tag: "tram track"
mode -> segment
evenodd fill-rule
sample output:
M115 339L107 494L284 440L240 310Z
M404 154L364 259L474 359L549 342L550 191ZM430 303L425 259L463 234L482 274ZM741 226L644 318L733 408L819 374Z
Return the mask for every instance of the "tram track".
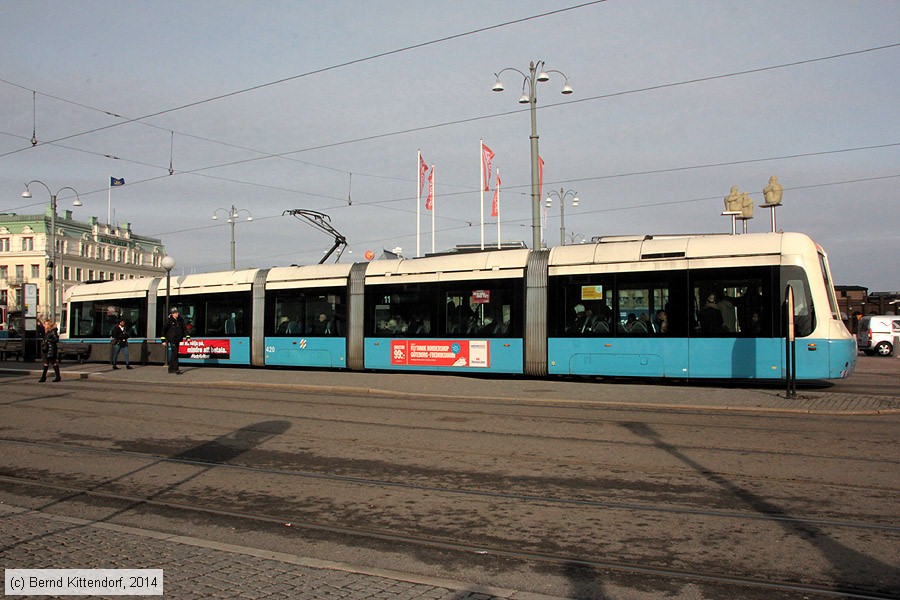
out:
M583 416L573 417L518 415L502 412L455 410L446 408L400 407L394 404L376 405L369 403L343 403L337 409L364 409L368 411L380 410L421 414L464 415L472 422L477 418L494 417L517 418L523 420L533 420L542 424L575 424L587 427L621 426L631 420L618 418L591 419ZM213 410L218 413L256 417L298 419L344 425L444 432L453 429L453 423L443 422L440 427L381 422L373 420L343 419L285 412L259 411L221 407L212 408L204 406L205 411ZM715 446L692 443L680 446L683 450L709 451L747 455L770 456L777 459L790 458L825 460L859 460L856 456L845 454L805 453L769 450L728 449ZM458 427L456 431L535 440L560 440L589 443L614 443L620 446L648 447L648 443L590 437L567 436L563 437L534 433L540 429L531 428L529 434L498 431L480 431ZM726 427L704 423L685 425L642 420L645 424L669 427L730 431L763 431L768 434L779 433L779 429L752 427ZM108 399L96 398L80 399L85 402L121 406L125 403L129 406L170 409L175 403L138 401L122 396L115 396ZM209 391L206 386L198 390L172 392L167 388L166 396L184 396L193 399L205 398L226 401L221 394ZM58 405L54 406L40 406L41 410L76 412L93 415L106 415L100 411ZM303 407L336 408L331 395L320 401L310 400L311 396L304 393ZM870 464L874 462L889 465L900 465L900 460L882 456L876 460L866 459ZM271 394L256 398L243 396L239 399L244 402L256 400L274 402ZM473 401L453 398L453 403L464 403ZM595 412L595 407L586 406L578 408ZM296 400L278 400L290 404L297 404ZM547 408L559 408L558 404L549 403ZM135 388L143 391L145 387L134 383ZM84 390L72 385L72 392ZM433 400L429 402L448 402L451 400ZM509 408L509 403L497 404ZM783 433L795 433L792 429ZM527 407L535 407L532 402Z
M80 497L127 503L131 508L150 507L200 515L280 526L280 533L284 534L286 525L292 530L305 530L374 541L402 544L460 553L540 563L570 568L574 566L631 575L671 578L731 587L735 586L765 591L795 593L865 600L884 600L897 598L892 590L882 591L844 585L830 585L812 582L787 581L729 574L706 570L674 568L626 561L598 560L582 556L506 548L488 544L475 544L432 536L403 534L398 532L369 528L344 526L307 519L296 519L288 515L277 515L237 510L230 510L188 503L162 500L148 496L139 496L55 483L36 481L24 478L0 475L0 482L17 486L25 486L65 494L68 501Z
M218 469L284 477L324 481L370 487L400 489L418 492L434 492L453 495L478 497L487 499L520 501L539 504L567 505L572 507L623 510L634 512L673 514L751 521L767 521L781 523L880 531L888 533L900 533L900 524L849 520L828 519L806 515L766 514L737 511L702 509L693 507L581 499L555 496L505 492L413 483L372 478L247 465L215 462L163 456L123 450L105 449L67 444L0 438L0 444L15 444L27 447L138 459L157 463L177 464L194 467Z

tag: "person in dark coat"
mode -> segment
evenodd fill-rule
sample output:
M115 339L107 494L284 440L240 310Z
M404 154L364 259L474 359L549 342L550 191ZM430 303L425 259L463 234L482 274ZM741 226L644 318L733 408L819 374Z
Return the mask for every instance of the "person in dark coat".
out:
M163 338L167 346L167 361L169 373L182 374L179 365L178 355L180 343L185 338L185 325L184 320L180 317L178 307L173 307L169 316L163 329Z
M49 368L52 366L55 374L54 382L61 381L60 371L58 363L58 346L59 338L57 325L49 319L44 323L45 333L41 346L43 365L43 371L39 382L45 382Z
M126 369L131 369L128 348L128 340L129 336L127 332L126 319L120 319L119 323L113 328L111 336L113 341L112 360L112 369L118 369L117 364L117 359L120 352L123 350Z

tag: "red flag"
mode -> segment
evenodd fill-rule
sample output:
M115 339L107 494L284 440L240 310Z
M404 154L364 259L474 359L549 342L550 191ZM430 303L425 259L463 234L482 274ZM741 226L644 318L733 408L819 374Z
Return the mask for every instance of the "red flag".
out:
M423 188L426 173L428 172L428 167L427 165L421 156L421 154L419 154L420 163L419 168L420 173L419 174L419 189L420 193Z
M497 217L499 214L499 196L501 184L501 180L498 172L497 179L493 198L491 214L492 217Z
M540 200L543 196L542 190L543 184L543 180L544 162L542 158L538 155L539 167L539 195L538 199Z
M430 172L427 178L429 186L428 196L427 197L425 206L426 210L433 210L434 190L434 167L432 167Z
M481 144L482 150L482 170L484 191L489 191L489 182L491 174L492 164L492 160L494 157L494 152L482 142Z

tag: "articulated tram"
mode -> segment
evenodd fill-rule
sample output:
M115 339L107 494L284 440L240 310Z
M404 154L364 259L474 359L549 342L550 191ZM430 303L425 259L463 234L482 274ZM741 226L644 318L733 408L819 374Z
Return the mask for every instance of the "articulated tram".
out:
M807 236L793 232L736 235L673 235L600 238L597 242L538 251L511 249L359 263L282 267L117 281L78 285L67 291L68 319L64 343L91 344L93 359L108 360L109 333L119 318L127 319L133 343L146 347L158 344L167 306L177 306L190 334L178 353L183 363L364 370L524 374L534 376L614 376L689 379L785 379L785 289L792 288L797 380L842 378L854 371L857 344L841 321L825 252Z

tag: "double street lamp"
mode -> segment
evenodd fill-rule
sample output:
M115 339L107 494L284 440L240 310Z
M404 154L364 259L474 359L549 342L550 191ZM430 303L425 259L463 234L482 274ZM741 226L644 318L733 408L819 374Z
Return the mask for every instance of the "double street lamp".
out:
M564 77L565 81L561 93L565 95L573 93L573 89L568 83L568 77L560 71L554 70L544 71L544 61L530 62L528 74L512 67L508 67L495 74L497 79L491 91L500 92L505 91L499 76L506 71L514 71L523 77L522 94L519 100L519 104L530 104L531 126L531 184L533 249L540 249L541 245L540 208L540 175L536 109L537 105L537 82L548 82L550 77L549 73L558 73Z
M565 216L565 201L571 194L572 198L572 206L576 208L579 204L579 199L576 192L572 190L565 190L562 187L558 192L554 190L549 192L546 201L546 206L549 210L552 206L554 196L559 200L561 213L560 241L560 245L566 245Z
M50 302L50 317L54 322L58 322L57 307L57 278L55 274L57 262L56 239L56 228L57 198L60 192L65 190L69 190L75 193L76 199L73 204L75 206L82 206L78 192L73 188L68 186L60 188L55 195L46 184L38 180L33 180L25 184L25 189L20 196L23 198L32 198L29 186L36 183L41 185L47 190L50 197L51 219L50 234L47 238L47 242L50 247L47 266L47 281L49 282ZM62 269L60 264L59 272L62 276Z
M246 221L252 221L253 219L252 215L249 210L245 209L238 210L233 204L229 210L224 208L217 208L214 212L212 219L214 220L218 220L218 211L223 211L227 213L227 221L231 226L231 269L235 270L236 266L235 257L235 225L238 217L241 212L245 212L247 215Z

